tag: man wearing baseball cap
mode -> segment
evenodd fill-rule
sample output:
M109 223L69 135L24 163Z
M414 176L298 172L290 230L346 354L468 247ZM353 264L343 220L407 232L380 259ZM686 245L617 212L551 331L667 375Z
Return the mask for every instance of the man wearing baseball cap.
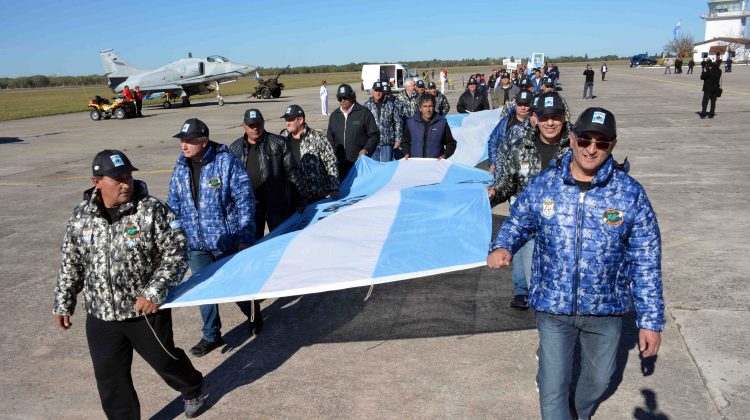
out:
M450 110L450 105L448 100L446 96L442 93L438 91L435 83L429 81L427 91L431 94L436 98L436 107L435 111L440 115L444 116L448 114Z
M247 172L251 182L255 199L255 239L258 240L264 236L267 224L269 232L273 230L296 211L302 211L306 204L297 163L294 159L289 142L285 137L267 132L264 127L264 117L259 109L252 108L245 111L242 126L244 134L229 146L229 151L238 159Z
M505 115L495 127L490 135L488 142L489 172L493 174L497 164L505 159L504 155L512 144L519 140L524 138L533 125L530 116L531 114L533 94L526 91L519 91L514 99L515 107L508 115Z
M511 206L532 179L549 166L550 161L562 157L569 149L568 134L572 128L565 118L565 110L560 96L556 93L548 93L540 96L534 112L538 122L535 128L529 129L525 137L512 143L505 142L505 151L502 146L498 152L502 159L496 159L493 186L489 188L489 194L493 204L501 203L510 199ZM512 276L515 292L510 307L523 310L528 309L528 283L531 273L531 255L535 241L531 238L523 247L519 249L513 264Z
M134 350L174 389L182 393L186 417L194 417L202 409L204 398L202 391L202 374L194 368L184 351L174 346L171 311L159 309L170 289L181 282L187 268L187 240L181 222L165 203L149 195L145 183L133 180L132 172L137 170L125 154L117 150L103 150L96 155L92 163L92 188L87 190L69 220L63 241L61 266L54 294L54 323L62 330L70 330L79 292L84 292L86 313L85 330L102 407L107 418L140 418L140 407L131 374L131 365Z
M567 134L572 148L533 180L518 198L491 246L487 261L490 269L505 267L517 258L517 252L524 242L535 236L538 245L534 251L534 266L529 303L534 310L540 340L538 382L542 419L570 419L569 394L576 343L580 344L581 370L576 387L574 400L575 418L589 419L599 399L607 388L614 370L622 325L622 316L635 308L641 356L645 358L655 356L659 350L664 320L664 304L662 295L660 234L656 216L642 186L628 174L629 163L616 163L611 154L617 142L615 116L604 108L588 108L578 118L573 132Z
M504 107L506 103L513 99L520 90L520 88L511 83L510 76L507 72L503 72L500 76L497 86L494 87L493 98L494 102L493 107L496 108Z
M332 147L330 143L322 132L311 128L305 121L305 112L299 105L289 105L281 117L285 122L286 128L281 131L280 135L287 138L290 143L293 156L299 167L303 194L310 204L329 196L335 199L339 198L339 182L337 161Z
M380 134L379 139L379 143L372 155L372 159L382 162L386 162L394 160L394 152L399 149L401 144L403 126L400 112L395 103L385 100L384 86L387 84L376 80L373 84L371 91L371 97L364 103L364 107L368 109L374 117ZM424 83L420 80L417 85L422 84L421 90L424 91ZM417 90L421 89L417 86Z
M460 97L457 104L457 111L460 113L464 113L475 112L489 109L486 96L481 93L478 89L478 80L472 76L467 83L467 89Z
M170 181L167 203L180 219L188 238L189 254L189 266L193 275L214 262L247 248L254 242L256 231L254 219L255 200L249 179L241 163L230 153L228 147L210 140L208 126L196 117L182 123L178 133L172 137L179 139L181 155L177 159ZM217 303L199 306L203 323L201 340L189 351L193 356L202 357L224 344L221 332L221 319ZM245 301L236 303L249 320L250 332L259 331L255 324L255 313L261 325L260 306L257 302L254 313L251 302Z
M357 103L354 91L348 84L341 84L337 90L337 99L341 105L330 116L327 131L327 137L334 147L339 166L339 178L343 181L360 156L372 154L379 143L380 133L375 118L369 109Z

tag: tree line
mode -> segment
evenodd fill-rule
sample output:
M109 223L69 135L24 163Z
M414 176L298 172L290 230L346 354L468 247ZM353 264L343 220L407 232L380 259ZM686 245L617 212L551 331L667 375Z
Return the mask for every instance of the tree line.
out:
M33 75L14 78L0 78L0 89L16 89L83 86L98 86L107 84L107 77L100 75L70 76L57 76ZM351 72L360 72L363 64L373 64L371 62L352 63L337 65L324 65L291 67L287 70L283 67L259 67L258 72L266 76L273 75L283 72L287 74L305 74ZM413 69L453 67L494 66L501 66L503 58L515 59L517 57L489 57L477 59L471 58L456 60L437 59L427 60L408 61L400 62ZM546 57L548 62L556 63L615 60L628 58L611 55L589 58L587 54L583 56L572 56ZM528 58L522 58L524 64Z
M14 78L0 78L0 89L13 89L36 88L57 87L80 86L90 86L103 85L107 83L106 76L95 75L79 76L55 76L33 75Z

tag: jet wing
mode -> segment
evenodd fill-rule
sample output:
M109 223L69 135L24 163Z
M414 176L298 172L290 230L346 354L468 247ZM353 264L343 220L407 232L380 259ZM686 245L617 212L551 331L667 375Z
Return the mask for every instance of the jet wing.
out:
M156 85L142 86L141 90L145 92L160 92L177 90L181 90L183 86L176 84L164 84L160 85Z

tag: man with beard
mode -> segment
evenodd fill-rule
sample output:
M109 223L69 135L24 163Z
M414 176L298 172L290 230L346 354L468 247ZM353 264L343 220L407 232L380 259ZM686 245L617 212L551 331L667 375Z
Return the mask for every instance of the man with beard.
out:
M550 160L562 157L569 149L568 134L571 128L569 123L565 118L565 110L561 97L556 93L547 93L540 96L534 112L538 122L536 128L529 130L527 136L512 144L502 160L496 162L493 185L489 190L489 195L493 204L501 203L509 199L512 207L516 199L532 179L549 166ZM510 305L513 308L523 310L528 309L528 284L531 273L531 258L534 247L534 239L530 238L528 242L517 250L513 257L512 278L514 289L514 297Z

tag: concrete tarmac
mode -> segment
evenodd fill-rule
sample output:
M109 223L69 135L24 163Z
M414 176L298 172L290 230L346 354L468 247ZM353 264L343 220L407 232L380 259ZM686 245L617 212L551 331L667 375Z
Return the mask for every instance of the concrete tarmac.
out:
M512 290L509 271L478 269L378 286L365 303L366 288L264 301L265 330L258 337L249 337L236 305L221 305L227 347L192 361L205 375L210 408L202 418L539 418L538 397L535 386L537 336L532 313L509 309ZM619 139L614 156L632 162L631 174L645 186L659 218L663 241L663 266L667 322L657 363L644 365L639 358L633 316L626 318L616 374L595 416L601 418L741 419L750 411L749 318L750 206L748 161L750 157L750 68L736 65L725 77L715 119L698 119L702 87L699 74L663 75L660 69L611 66L605 82L596 77L593 100L581 100L584 67L562 67L562 91L575 117L588 106L603 106L617 116ZM281 98L267 101L228 96L222 108L212 100L196 101L191 108L145 108L146 119L93 121L84 113L0 122L0 239L0 307L7 324L0 338L0 412L2 418L103 418L84 334L84 310L80 304L69 332L54 328L51 311L65 223L84 190L90 187L90 161L104 147L125 150L153 195L165 199L171 169L180 151L173 137L187 118L198 117L209 125L212 139L227 144L240 136L243 110L253 106L263 111L269 132L281 131L284 108L293 102L305 108L311 127L325 130L317 87L284 91ZM138 357L134 357L133 374L143 417L170 418L182 416L181 399ZM173 310L175 343L186 351L200 339L200 317L196 307ZM507 205L493 209L496 229L507 214ZM462 88L448 93L453 113ZM330 111L335 105L335 86L331 86ZM367 98L355 85L361 103Z

